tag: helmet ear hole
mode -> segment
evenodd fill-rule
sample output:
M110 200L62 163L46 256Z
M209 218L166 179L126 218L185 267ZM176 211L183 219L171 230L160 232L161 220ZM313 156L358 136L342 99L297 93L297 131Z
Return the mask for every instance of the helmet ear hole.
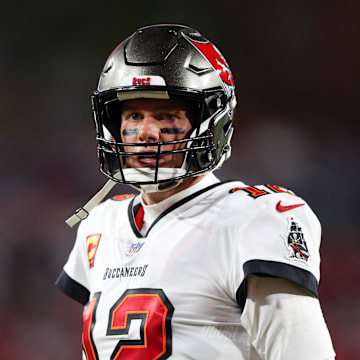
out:
M202 150L196 150L192 151L192 155L196 169L197 170L205 169L210 167L215 158L214 155L214 145L211 139L212 136L209 130L205 135L208 135L207 138L199 140L195 140L192 145L191 147L194 148L199 148Z
M210 151L200 151L202 152L198 153L196 158L199 165L199 168L204 168L209 167L214 158L212 152Z

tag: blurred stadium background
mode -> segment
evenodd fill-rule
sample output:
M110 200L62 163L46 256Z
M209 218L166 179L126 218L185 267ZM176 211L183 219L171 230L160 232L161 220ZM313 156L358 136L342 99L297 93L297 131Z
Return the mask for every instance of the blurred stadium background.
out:
M222 178L238 178L249 184L271 183L288 187L308 201L323 224L321 302L339 359L355 360L360 358L360 325L359 216L360 212L359 185L359 124L360 2L356 0L344 1L253 1L231 0L224 2L208 0L172 2L164 1L64 1L56 2L35 0L26 2L8 2L0 7L0 36L1 162L0 187L1 197L0 232L2 239L0 255L0 316L1 322L0 359L54 360L81 358L81 306L61 294L53 285L73 245L75 231L64 224L64 219L87 200L106 181L99 172L89 98L107 56L116 45L140 26L156 23L182 23L195 27L218 46L226 56L235 75L238 99L232 157L218 174ZM117 186L117 193L128 193L130 188Z

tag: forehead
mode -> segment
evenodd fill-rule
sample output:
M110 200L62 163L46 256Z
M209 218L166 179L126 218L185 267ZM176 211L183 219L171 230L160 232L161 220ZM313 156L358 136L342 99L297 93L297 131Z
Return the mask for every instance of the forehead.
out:
M141 110L146 111L164 111L162 110L171 111L183 111L188 112L192 109L191 105L187 102L183 100L179 99L151 99L146 98L142 99L135 99L127 100L122 102L122 111L136 110L141 111Z

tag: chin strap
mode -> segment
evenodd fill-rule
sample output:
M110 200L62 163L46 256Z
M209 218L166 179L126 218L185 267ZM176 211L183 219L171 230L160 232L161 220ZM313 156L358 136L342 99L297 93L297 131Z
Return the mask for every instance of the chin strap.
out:
M183 179L181 179L169 183L155 184L150 184L140 185L128 184L132 187L137 190L141 192L146 193L162 192L167 191L176 187L181 183L182 183Z
M65 221L68 226L72 227L89 216L90 211L104 199L117 182L110 179L105 184L84 206L76 210L75 214L70 217ZM127 181L151 181L155 178L155 173L154 169L146 168L131 168L127 169L124 169ZM146 193L166 191L179 185L183 181L180 179L169 183L140 185L130 184L129 185L136 189ZM184 175L186 171L184 169L174 168L159 168L158 173L159 179L166 179L171 177ZM121 179L120 173L118 173L114 176Z
M145 193L161 192L169 190L179 185L182 181L182 179L175 180L170 182L162 183L151 183L139 185L135 182L154 182L157 174L157 179L160 180L167 180L176 177L182 176L186 174L186 170L179 168L159 168L157 172L152 168L127 168L123 170L124 178L128 181L133 181L129 185L134 188ZM122 180L122 176L120 172L114 175L115 178Z
M79 222L87 218L91 210L104 199L107 194L109 193L116 183L116 182L112 180L108 180L105 184L87 203L82 207L76 210L75 214L70 217L65 221L68 226L72 227L78 223Z

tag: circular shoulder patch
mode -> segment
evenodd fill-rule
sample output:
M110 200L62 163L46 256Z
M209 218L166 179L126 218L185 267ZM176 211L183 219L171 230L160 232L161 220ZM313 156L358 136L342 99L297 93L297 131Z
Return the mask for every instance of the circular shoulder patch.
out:
M134 197L136 195L134 194L119 194L121 195L117 195L113 197L112 196L112 200L120 201L123 200L129 199Z

